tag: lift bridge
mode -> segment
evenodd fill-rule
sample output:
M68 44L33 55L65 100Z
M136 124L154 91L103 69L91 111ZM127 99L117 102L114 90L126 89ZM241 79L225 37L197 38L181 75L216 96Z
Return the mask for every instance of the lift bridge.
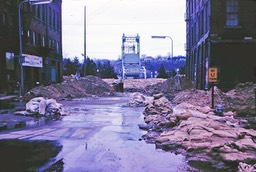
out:
M123 34L122 39L122 75L123 79L132 78L146 78L146 71L145 67L141 66L140 55L140 38L138 34L134 36L135 35L127 35Z

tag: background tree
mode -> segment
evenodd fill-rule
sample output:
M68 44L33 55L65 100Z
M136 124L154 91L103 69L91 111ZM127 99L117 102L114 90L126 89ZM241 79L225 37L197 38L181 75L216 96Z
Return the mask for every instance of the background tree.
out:
M93 60L88 57L86 59L86 75L92 75L96 76L97 74L97 68L96 64Z
M114 69L113 65L112 67L109 60L106 60L108 61L104 61L102 64L102 62L98 62L98 65L99 77L104 78L117 78L117 76L114 70Z
M63 64L63 75L67 76L73 74L75 74L75 68L73 62L72 63L71 59L67 58L64 58L63 61L62 66Z
M162 64L158 70L158 74L157 78L168 78L164 65Z
M78 57L74 57L73 62L72 60L74 67L75 73L78 72L80 73L81 71L82 64L80 63Z
M67 76L73 74L74 74L75 76L76 72L80 72L81 68L81 65L78 59L78 57L74 57L74 59L72 60L69 58L64 58L63 61L63 75Z
M180 67L180 69L179 73L181 74L185 74L185 69L186 71L185 66L181 66L183 67Z

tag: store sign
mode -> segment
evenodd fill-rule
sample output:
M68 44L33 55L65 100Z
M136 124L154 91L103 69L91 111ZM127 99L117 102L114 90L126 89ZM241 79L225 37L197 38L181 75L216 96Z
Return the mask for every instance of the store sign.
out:
M209 69L208 74L209 82L214 83L214 82L218 82L218 68L214 67L210 68Z
M26 54L24 54L24 59L23 66L35 67L39 67L42 68L43 66L43 61L42 57L32 55Z

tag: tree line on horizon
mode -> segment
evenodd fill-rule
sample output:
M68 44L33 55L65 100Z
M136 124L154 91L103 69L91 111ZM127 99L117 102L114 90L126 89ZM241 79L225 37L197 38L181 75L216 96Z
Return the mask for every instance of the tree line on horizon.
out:
M85 63L84 63L80 63L78 57L74 57L73 59L68 58L64 58L63 61L63 75L68 76L72 74L74 75L79 72L80 76L91 75L97 76L103 78L118 78L118 76L122 76L121 72L122 66L122 64L121 59L116 60L112 60L102 59L93 60L88 57L86 59ZM141 61L142 66L146 66L145 67L147 71L147 78L153 77L162 78L166 78L173 77L177 74L177 70L178 68L180 74L185 74L185 57L182 56L178 56L171 59L161 58L142 58Z
M74 59L67 58L63 58L62 66L63 68L63 74L64 76L75 75L78 73L81 76L91 75L100 77L101 78L117 78L117 76L115 72L114 73L114 68L111 66L110 61L98 61L96 62L88 57L86 59L85 63L80 63L78 57L74 57Z

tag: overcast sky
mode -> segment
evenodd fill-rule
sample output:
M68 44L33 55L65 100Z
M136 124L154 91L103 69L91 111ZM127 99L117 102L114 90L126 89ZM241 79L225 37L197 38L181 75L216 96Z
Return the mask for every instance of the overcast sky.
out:
M185 9L185 0L62 0L63 48L63 56L72 58L76 56L83 60L82 54L84 51L84 6L86 6L86 16L87 25L86 29L87 45L87 56L93 59L95 58L116 60L121 54L122 37L123 33L130 35L134 35L139 34L140 37L141 55L151 56L155 57L159 55L166 56L171 53L171 39L152 39L151 35L170 36L173 40L173 56L185 55L185 51L184 48L186 32L184 17Z

